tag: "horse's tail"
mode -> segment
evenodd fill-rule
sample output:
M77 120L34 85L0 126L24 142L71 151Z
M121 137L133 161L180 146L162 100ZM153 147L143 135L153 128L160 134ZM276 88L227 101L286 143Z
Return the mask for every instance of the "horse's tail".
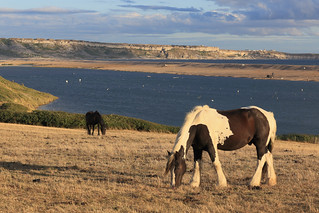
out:
M276 137L277 126L276 121L274 117L274 115L271 111L270 114L272 115L268 117L270 117L269 122L271 123L270 125L269 140L268 147L267 147L270 152L272 152L273 148L274 148L274 144Z

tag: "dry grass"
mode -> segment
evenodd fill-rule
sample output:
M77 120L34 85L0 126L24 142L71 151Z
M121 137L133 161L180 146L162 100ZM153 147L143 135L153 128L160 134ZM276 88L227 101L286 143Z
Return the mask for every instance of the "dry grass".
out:
M228 188L216 188L216 172L212 167L207 154L204 155L202 182L200 188L194 189L185 184L177 190L170 189L168 177L162 177L166 162L166 150L172 149L175 135L129 131L108 131L105 136L87 136L85 130L76 130L40 127L0 123L0 212L290 212L319 212L319 145L277 141L274 153L275 168L278 176L278 185L272 188L262 184L262 190L249 190L247 185L255 167L255 148L249 146L234 152L220 152L221 161L229 183ZM189 182L191 173L192 161L188 160L188 170L183 183ZM192 159L191 152L188 159Z

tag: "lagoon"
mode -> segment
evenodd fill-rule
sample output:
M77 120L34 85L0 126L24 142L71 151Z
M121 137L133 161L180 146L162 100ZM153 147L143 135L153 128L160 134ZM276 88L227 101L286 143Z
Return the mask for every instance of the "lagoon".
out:
M139 118L167 125L181 126L186 113L191 110L194 106L206 104L213 108L224 110L237 108L244 106L255 105L274 112L278 127L278 134L294 133L305 134L318 134L319 122L319 82L300 82L269 80L258 80L243 78L219 77L192 76L180 75L114 71L79 69L51 68L23 67L0 67L0 75L5 78L35 89L53 94L60 98L50 104L40 107L40 109L81 113L85 113L91 110L97 110L104 114L116 114Z

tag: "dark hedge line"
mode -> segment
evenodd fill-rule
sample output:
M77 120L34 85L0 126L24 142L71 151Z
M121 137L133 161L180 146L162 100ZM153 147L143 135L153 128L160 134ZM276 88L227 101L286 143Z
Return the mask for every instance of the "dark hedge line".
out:
M85 128L85 118L84 114L68 113L67 112L53 111L36 110L32 112L26 112L21 110L17 111L10 109L0 109L0 122L32 125L36 125L52 127L73 128ZM122 129L143 131L154 132L177 133L180 129L178 127L163 125L139 119L123 116L111 114L112 115L103 115L103 118L106 124L108 129Z
M283 134L285 135L281 135L277 136L277 139L289 141L306 142L317 144L319 143L319 135L315 135L299 134Z

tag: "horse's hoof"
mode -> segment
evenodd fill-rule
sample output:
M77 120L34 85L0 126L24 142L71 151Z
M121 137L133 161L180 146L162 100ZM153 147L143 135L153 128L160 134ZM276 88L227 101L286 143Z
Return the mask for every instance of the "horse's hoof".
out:
M269 186L273 186L277 184L276 178L272 178L274 179L268 179L268 184Z
M249 189L254 190L261 190L263 188L260 186L249 186Z

